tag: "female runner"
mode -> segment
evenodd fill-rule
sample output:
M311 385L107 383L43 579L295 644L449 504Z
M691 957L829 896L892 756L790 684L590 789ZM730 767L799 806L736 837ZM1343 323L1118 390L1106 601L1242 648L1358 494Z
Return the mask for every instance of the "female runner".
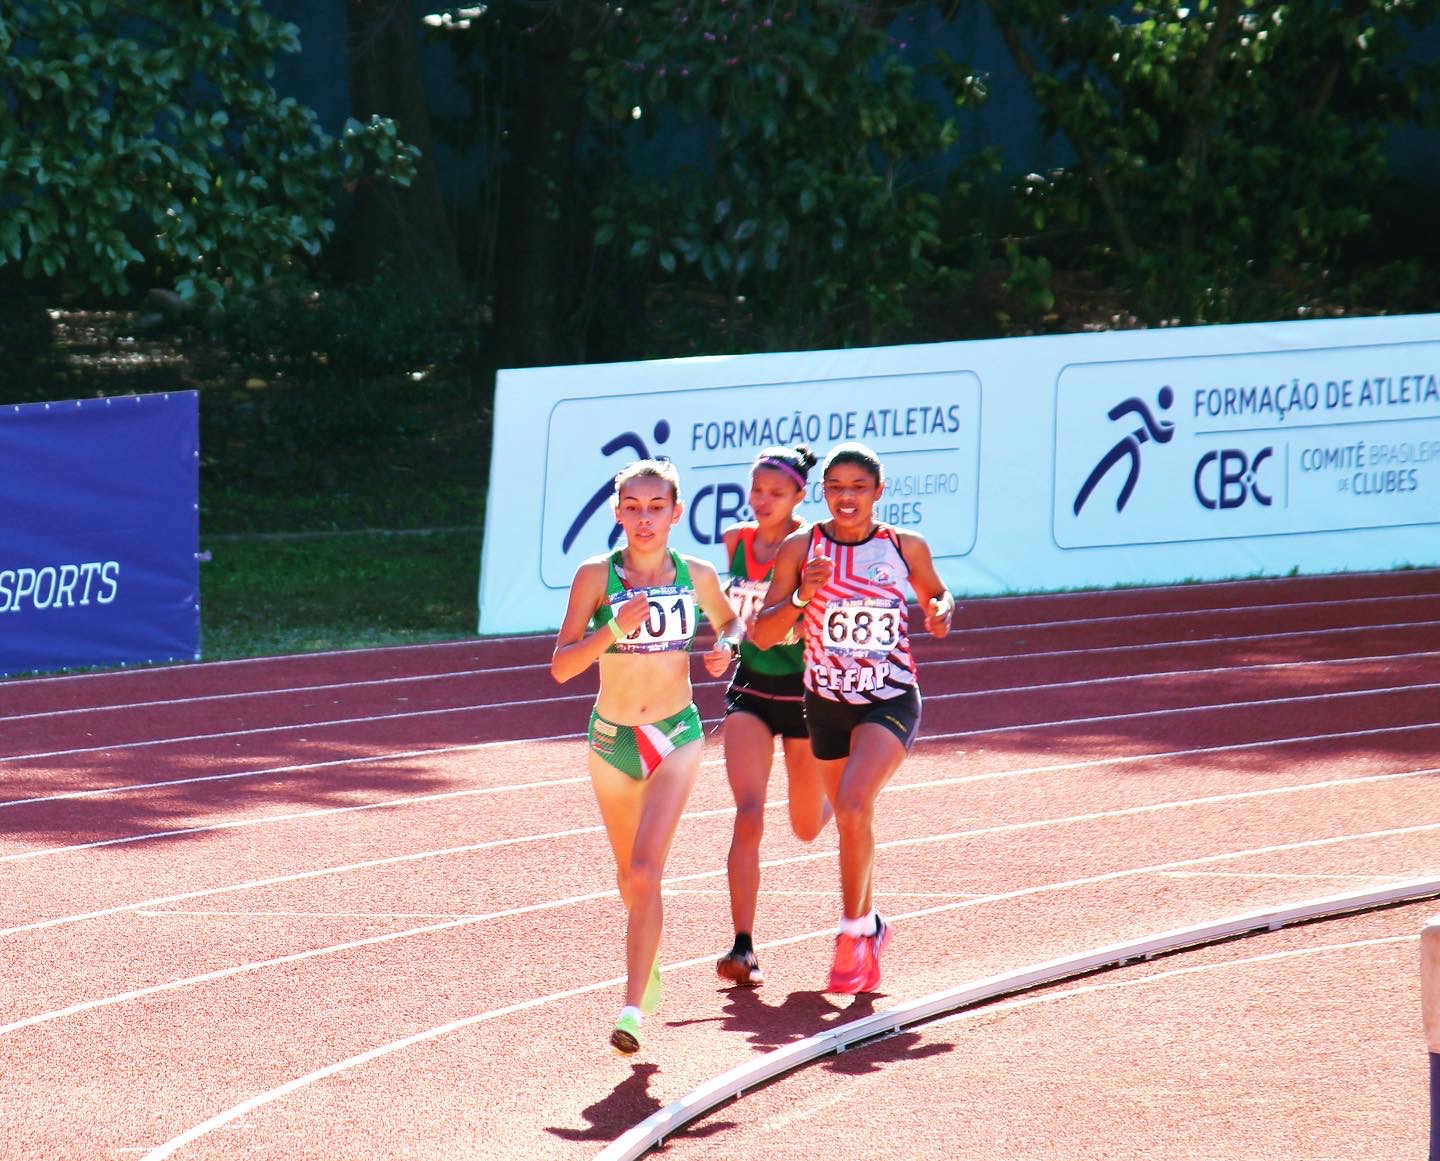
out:
M733 948L716 963L719 976L742 986L758 986L764 980L751 942L760 878L760 853L766 796L777 734L781 739L787 773L790 826L798 838L809 843L819 834L831 812L813 757L803 715L803 646L791 635L782 643L763 651L747 640L740 644L740 662L728 689L724 734L726 770L737 808L727 865L734 936ZM794 512L804 498L808 473L818 460L807 446L765 448L752 465L749 501L755 520L729 526L721 535L730 560L729 596L747 627L763 604L773 570L774 558L785 538L804 525Z
M616 863L619 892L627 912L625 1004L610 1036L611 1046L626 1056L639 1050L642 1015L656 1010L660 999L659 950L663 925L661 881L670 846L699 768L704 731L691 694L689 650L695 634L698 607L717 629L717 640L703 660L711 676L722 677L737 652L741 625L724 594L712 564L670 550L668 536L682 515L678 471L668 462L641 460L616 475L614 508L625 537L621 549L583 561L576 573L552 658L552 676L565 683L599 662L600 687L590 721L588 762L591 780Z
M908 612L901 584L908 582L923 611L927 631L940 638L948 632L955 602L936 573L928 544L922 535L875 522L873 507L884 491L883 469L876 453L860 443L845 443L832 450L823 467L824 493L831 519L787 537L777 556L773 580L751 635L760 648L774 645L803 620L805 715L813 749L836 819L843 907L827 991L853 994L877 989L881 976L879 959L891 931L873 907L874 809L877 797L912 747L918 731L921 706L916 670L908 639Z

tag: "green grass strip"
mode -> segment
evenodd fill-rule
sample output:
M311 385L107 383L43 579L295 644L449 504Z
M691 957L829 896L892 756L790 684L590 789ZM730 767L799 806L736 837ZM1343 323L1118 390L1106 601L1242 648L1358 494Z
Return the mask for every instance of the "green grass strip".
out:
M481 531L477 528L457 530L223 537L203 545L212 557L201 565L202 653L206 660L416 643L475 635Z

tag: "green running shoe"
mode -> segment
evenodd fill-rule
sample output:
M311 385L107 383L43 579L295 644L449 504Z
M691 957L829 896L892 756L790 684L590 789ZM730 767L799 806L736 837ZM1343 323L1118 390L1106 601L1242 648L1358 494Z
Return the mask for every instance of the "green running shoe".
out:
M652 967L652 971L641 1000L640 1009L646 1015L650 1015L657 1011L661 1003L663 992L663 984L661 979L659 957L658 953Z
M640 1046L639 1034L641 1021L631 1012L622 1012L610 1036L609 1042L614 1051L623 1056L632 1055L638 1051Z

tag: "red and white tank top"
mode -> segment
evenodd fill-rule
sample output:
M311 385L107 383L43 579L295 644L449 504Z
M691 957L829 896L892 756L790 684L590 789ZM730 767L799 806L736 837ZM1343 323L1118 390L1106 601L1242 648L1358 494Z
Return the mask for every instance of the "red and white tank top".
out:
M817 696L852 704L867 704L903 695L916 686L917 677L908 635L908 610L902 586L910 576L894 528L878 524L868 539L858 544L841 544L830 539L818 522L812 529L807 558L825 554L835 562L831 578L815 595L803 612L805 651L804 685Z

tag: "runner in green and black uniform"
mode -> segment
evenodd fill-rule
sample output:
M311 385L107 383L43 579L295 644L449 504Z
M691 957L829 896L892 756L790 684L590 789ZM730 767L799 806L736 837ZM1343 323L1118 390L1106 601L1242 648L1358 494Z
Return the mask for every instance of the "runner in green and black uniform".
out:
M797 837L808 842L818 835L831 813L812 753L803 714L803 645L793 640L762 650L747 639L740 644L740 663L728 690L724 735L727 771L737 808L727 867L735 940L732 949L716 963L719 976L743 986L758 986L763 980L752 942L760 876L760 851L767 791L776 735L780 737L787 770L790 825ZM764 602L780 543L804 524L794 513L805 497L806 478L817 458L804 446L767 448L753 464L749 500L755 520L728 527L722 535L730 558L729 597L747 627Z

